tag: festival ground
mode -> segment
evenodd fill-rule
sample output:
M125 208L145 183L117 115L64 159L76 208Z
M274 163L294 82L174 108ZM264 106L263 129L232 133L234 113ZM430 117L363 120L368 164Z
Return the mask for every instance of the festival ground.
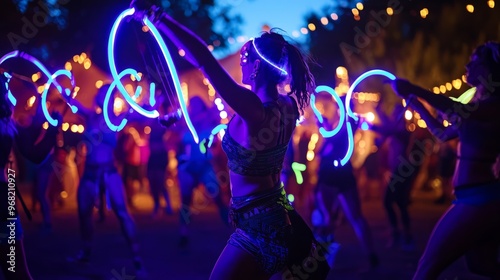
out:
M78 221L75 205L68 202L64 208L53 212L53 229L50 235L39 230L41 220L40 213L34 213L34 221L30 222L23 217L23 223L25 230L25 244L28 260L34 280L75 280L79 279L130 280L135 279L128 249L116 218L110 210L104 223L96 223L94 250L92 262L85 265L67 263L66 258L76 253L80 246ZM149 279L207 280L219 254L232 230L223 224L213 204L208 205L195 214L191 226L190 242L186 249L179 248L178 220L177 214L152 218L150 214L152 202L149 196L142 193L136 197L137 205L141 205L138 210L132 212L137 225L142 249L142 253ZM373 232L376 248L380 254L381 264L377 270L368 270L368 264L352 229L347 221L339 226L336 237L341 246L329 279L346 280L368 279L373 280L410 279L434 225L447 206L433 204L435 197L434 193L418 190L415 194L410 210L413 218L413 226L416 242L416 250L412 252L404 252L400 250L385 248L388 236L387 223L381 201L377 198L363 203L363 209ZM457 280L462 279L478 280L483 278L473 276L468 273L463 259L459 259L439 279Z

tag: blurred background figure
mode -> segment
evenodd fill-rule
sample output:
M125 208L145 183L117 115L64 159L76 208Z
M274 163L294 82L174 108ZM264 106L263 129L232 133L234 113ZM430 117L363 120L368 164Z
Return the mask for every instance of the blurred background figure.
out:
M193 191L199 184L203 184L206 190L205 199L213 200L217 206L221 217L224 223L228 224L228 203L224 201L220 183L211 161L213 156L211 149L206 147L202 147L194 141L193 136L186 129L182 132L177 154L178 166L178 180L181 194L180 223L180 246L183 247L188 244L188 226L192 219L193 213L191 210L193 198ZM200 139L205 139L209 137L213 128L220 123L218 115L215 110L211 110L200 97L196 96L190 99L189 106L189 114L194 126L197 130Z
M109 107L104 109L104 101L109 85L105 85L100 88L90 109L81 105L78 100L69 100L72 104L78 107L78 114L85 118L86 128L84 135L88 138L84 172L79 184L77 194L78 211L82 244L81 250L73 257L67 259L71 262L89 262L91 257L94 234L94 225L92 218L95 206L102 209L108 201L120 224L122 231L131 251L135 270L139 277L144 275L144 268L139 253L139 244L137 238L135 223L127 208L125 199L123 182L117 169L114 152L117 144L117 137L116 132L111 130L105 122L102 112L106 110L112 111ZM110 114L112 121L121 120L123 115ZM113 102L109 102L108 106L113 106ZM128 113L126 117L131 117Z
M414 144L412 140L412 134L407 130L405 116L404 116L406 109L400 103L396 103L389 117L377 107L379 116L381 120L380 125L371 125L372 130L381 134L388 145L388 164L390 172L385 179L386 184L383 203L389 222L391 229L391 238L387 246L390 247L397 247L401 246L402 249L410 251L414 250L414 242L411 230L411 222L408 208L410 204L412 187L420 169L420 164L416 164L409 156L414 148ZM394 204L398 208L403 232L403 237L402 239L397 215L394 209Z
M333 207L337 199L340 203L341 208L343 212L352 226L357 237L366 252L367 258L372 268L378 266L379 262L378 256L375 252L371 232L369 226L362 212L357 183L350 159L342 166L341 160L346 154L349 145L348 132L345 124L340 124L342 126L338 133L332 137L323 138L319 154L320 160L318 172L318 181L315 192L317 209L315 211L316 219L313 218L313 224L318 241L330 244L334 242L334 230ZM338 107L332 110L325 110L323 123L318 123L318 127L323 127L329 132L339 125L339 118ZM330 250L334 253L336 244ZM353 124L353 130L356 130L356 124ZM329 256L332 262L335 256ZM321 223L317 221L320 214Z
M173 213L171 201L166 182L168 175L167 167L169 162L168 159L168 149L167 144L169 133L166 133L168 129L161 125L159 121L154 120L147 124L150 127L149 142L148 146L150 150L147 162L147 176L151 195L153 199L154 206L153 207L153 217L157 217L161 212L161 198L163 198L165 204L164 213L170 215ZM166 108L162 108L159 115L163 115L167 112ZM161 100L157 103L163 105L160 107L165 107L167 104Z
M144 136L137 127L133 125L130 125L125 128L124 140L122 150L124 154L124 160L123 164L122 177L125 187L127 203L128 207L134 210L137 208L134 202L135 194L139 191L144 189L145 174L144 167L148 157L147 142Z
M447 204L451 203L454 198L452 180L455 168L457 157L457 153L458 139L453 139L448 141L440 143L438 169L441 188L441 194L435 202L437 204Z

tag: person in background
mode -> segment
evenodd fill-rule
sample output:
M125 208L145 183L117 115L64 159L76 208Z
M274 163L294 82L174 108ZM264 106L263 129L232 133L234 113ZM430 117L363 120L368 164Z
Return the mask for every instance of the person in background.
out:
M6 87L8 73L0 71L0 165L2 169L0 176L0 265L2 269L3 275L7 280L29 280L33 279L29 270L24 249L23 236L23 230L20 222L19 209L22 203L16 203L12 210L8 208L14 206L8 202L21 198L20 192L16 185L20 176L12 166L13 159L10 158L13 148L17 147L21 154L35 163L39 164L46 159L56 143L56 136L58 132L58 128L54 126L49 126L47 130L43 131L42 126L45 119L41 107L43 106L38 99L35 112L29 125L25 126L15 122L12 117L12 106L7 97L8 91ZM57 119L60 125L62 122L62 116L57 112L52 112L52 118ZM12 234L12 224L14 224L15 239L9 239ZM15 264L9 263L10 259L10 255L15 255ZM15 221L9 220L16 217Z
M415 246L411 228L411 217L408 209L411 202L411 193L414 182L419 172L420 167L410 155L413 155L412 151L415 148L411 133L407 130L404 116L406 109L401 103L397 103L394 108L389 118L382 112L377 113L381 120L380 125L371 125L370 129L382 135L383 139L388 142L388 165L390 172L389 178L386 179L387 184L385 188L383 204L391 227L392 232L391 239L387 245L389 247L397 247L401 246L401 249L408 251L413 251ZM403 231L403 236L401 236L397 214L394 208L394 204L398 208Z
M428 125L429 130L442 141L458 138L457 162L453 178L454 192L456 199L437 223L430 237L413 278L414 280L435 279L450 265L464 254L471 272L493 279L500 279L500 266L498 259L500 228L500 195L500 182L494 171L496 161L500 153L500 135L492 132L500 130L500 120L496 116L500 107L500 44L496 42L486 42L474 50L466 67L466 79L468 84L476 88L476 93L470 103L462 104L442 95L435 94L403 79L397 79L391 82L397 94L409 101L409 106L417 110ZM445 127L428 112L419 99L421 99L449 118L451 126Z

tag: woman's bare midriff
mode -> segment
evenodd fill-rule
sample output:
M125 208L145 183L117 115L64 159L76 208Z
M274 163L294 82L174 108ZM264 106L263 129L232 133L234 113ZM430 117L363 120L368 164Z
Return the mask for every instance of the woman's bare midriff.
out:
M230 171L230 176L231 192L233 197L247 196L264 191L268 190L272 190L275 186L275 178L273 182L273 175L260 177L244 176L234 173ZM277 176L279 181L279 174L275 176Z

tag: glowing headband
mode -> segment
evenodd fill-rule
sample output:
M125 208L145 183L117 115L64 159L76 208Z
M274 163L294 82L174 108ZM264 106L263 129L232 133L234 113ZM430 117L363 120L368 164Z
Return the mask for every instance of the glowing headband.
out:
M280 71L282 75L288 75L288 73L285 69L278 66L274 63L272 62L260 53L255 43L255 39L253 38L249 41L251 41L254 48L256 52L259 56L260 57L270 65L275 68L279 70Z
M364 73L357 78L350 87L347 92L346 97L346 106L347 114L352 118L357 121L358 120L358 116L353 112L350 106L351 98L352 100L352 95L354 90L357 86L360 83L365 79L371 76L376 75L384 76L390 79L390 80L394 80L397 78L393 74L387 71L378 69L374 69L376 70L371 70Z
M110 34L108 42L108 59L110 67L110 70L114 80L111 87L116 87L120 92L131 107L143 116L150 118L156 118L160 115L157 110L148 111L142 108L131 98L121 82L120 79L127 74L131 75L138 81L142 80L135 69L125 69L119 75L117 71L114 55L114 46L118 29L123 19L134 14L136 9L131 8L124 11L118 16L113 25ZM198 143L199 139L196 131L189 117L183 96L177 72L171 56L165 43L165 42L157 29L145 14L142 23L148 27L150 33L155 39L158 44L166 62L174 84L175 89L185 121L196 143ZM150 104L153 106L156 102L154 97L155 89L155 84L151 83L149 88L150 90ZM111 129L122 129L123 125L116 126L110 122L108 117L105 121ZM138 96L142 89L139 85L135 91L134 96ZM111 94L112 90L108 90L108 95Z

